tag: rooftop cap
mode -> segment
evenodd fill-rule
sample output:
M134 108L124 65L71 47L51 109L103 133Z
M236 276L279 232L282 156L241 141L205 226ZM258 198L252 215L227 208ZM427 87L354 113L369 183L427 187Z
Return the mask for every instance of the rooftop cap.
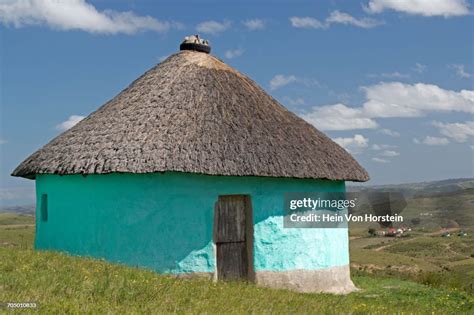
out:
M196 34L197 35L186 36L183 41L180 45L180 50L189 50L202 52L206 53L210 53L211 49L207 40L202 39Z

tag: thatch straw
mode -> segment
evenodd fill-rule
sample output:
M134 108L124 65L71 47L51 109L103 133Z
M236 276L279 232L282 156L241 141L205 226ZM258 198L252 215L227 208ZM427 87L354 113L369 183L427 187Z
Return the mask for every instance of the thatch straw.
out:
M115 172L144 173L171 171L217 175L285 177L364 181L368 180L368 174L346 151L314 127L286 109L264 91L253 81L211 55L199 52L183 51L173 55L147 72L114 98L73 127L60 135L29 157L15 169L12 175L33 178L38 174L102 174Z

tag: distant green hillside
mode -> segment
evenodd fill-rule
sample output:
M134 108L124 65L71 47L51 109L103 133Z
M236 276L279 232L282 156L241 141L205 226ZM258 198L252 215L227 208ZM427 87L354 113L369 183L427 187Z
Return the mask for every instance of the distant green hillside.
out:
M387 185L368 185L364 184L356 185L350 185L348 190L353 191L371 190L382 191L398 191L403 192L406 197L411 197L415 195L422 194L426 195L427 194L444 193L455 192L470 188L474 188L474 178L462 178L460 179L449 179L436 181L432 181L412 183L395 184Z
M34 216L30 215L25 215L13 213L0 213L0 225L10 225L33 224L35 223L34 218Z
M456 226L467 228L474 227L474 188L471 188L458 191L438 193L424 194L416 195L408 200L408 205L402 213L407 221L418 223L415 225L424 226L430 228L443 227L447 228Z
M28 215L34 215L35 211L35 206L34 204L32 205L19 205L1 206L0 209L0 214L3 213L14 213Z
M454 227L460 227L467 228L474 227L474 179L452 179L439 181L393 185L383 185L375 186L365 185L349 186L348 190L356 192L389 192L402 193L405 198L407 205L402 212L398 212L405 218L405 222L401 225L406 225L434 229Z

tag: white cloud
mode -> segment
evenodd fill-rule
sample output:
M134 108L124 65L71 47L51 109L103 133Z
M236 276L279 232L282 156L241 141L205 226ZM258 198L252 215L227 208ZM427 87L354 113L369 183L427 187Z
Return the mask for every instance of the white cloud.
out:
M377 162L378 163L387 163L391 162L389 160L377 157L373 157L372 160L373 161Z
M397 71L394 72L386 73L382 73L381 76L385 78L408 78L411 76L408 74L401 73Z
M389 149L393 149L398 147L395 145L379 144L381 145L377 144L373 144L371 148L373 149L371 150L381 151L379 150Z
M314 18L310 17L290 17L290 21L292 26L298 28L310 28L317 29L326 28L327 26L320 21Z
M415 66L414 71L421 74L422 73L426 71L427 67L426 65L420 63L416 63Z
M363 28L371 28L379 25L384 24L384 22L365 17L365 18L358 19L349 14L337 10L333 11L322 23L320 20L310 17L302 17L294 16L290 17L290 22L293 27L302 28L325 29L329 28L333 24L339 24L350 25Z
M474 113L474 91L470 90L462 90L458 92L450 90L446 90L434 85L421 83L415 84L406 84L398 82L392 82L388 83L382 82L375 85L362 88L366 95L366 100L361 107L349 107L343 104L327 105L312 108L310 112L301 114L301 117L322 130L341 130L364 129L373 129L379 127L376 118L403 117L418 117L430 112L448 112L452 111ZM395 137L399 136L399 133L386 129L381 129L379 132Z
M265 21L261 19L250 19L242 22L247 29L252 31L257 30L263 30L265 27Z
M270 84L270 90L275 90L289 84L297 81L297 77L293 75L290 75L286 76L281 74L277 74L271 79Z
M226 20L222 22L214 21L207 21L200 23L196 26L196 30L201 33L214 34L218 34L223 32L230 28L231 24L232 24L231 21Z
M244 52L244 50L240 48L239 49L231 50L229 50L225 51L224 56L228 59L232 59L241 56Z
M413 138L413 143L418 144L422 143L421 142L418 138Z
M363 28L371 28L383 24L383 22L370 18L364 18L358 19L346 13L335 10L322 22L316 18L308 17L298 17L294 16L289 19L293 27L300 28L325 29L329 28L333 24L339 24L350 25Z
M474 121L468 121L464 123L449 123L433 122L432 125L438 128L441 134L458 142L466 142L470 137L474 137Z
M472 76L472 74L465 71L465 66L460 64L453 64L448 66L454 70L457 76L461 78L471 78Z
M172 27L178 27L180 23L172 23L164 21L160 21L150 16L139 16L130 11L122 12L111 10L98 11L93 5L88 3L84 0L30 0L8 1L9 0L0 2L0 21L5 25L11 25L18 27L33 25L46 25L54 29L66 31L67 30L80 30L92 33L97 33L114 34L119 33L132 34L142 31L151 31L162 32L166 31Z
M84 116L76 115L71 115L67 120L61 123L56 126L56 129L63 131L67 130L71 128L83 119L85 118Z
M305 105L306 103L304 99L302 98L296 98L284 97L285 103L287 103L293 106L300 105Z
M380 145L374 144L371 148L376 151L382 151L377 153L378 156L372 158L373 161L380 163L388 163L391 161L387 158L395 157L400 155L400 153L394 150L389 150L387 149L392 149L398 147L394 145L383 145L385 144Z
M428 136L421 142L424 144L432 146L436 146L447 145L449 142L450 141L446 138L442 137L436 137Z
M400 137L400 133L395 131L393 131L389 129L381 129L377 131L380 133L394 137Z
M408 74L406 74L396 71L394 72L385 73L377 74L370 74L367 76L374 78L378 77L387 78L397 78L401 79L404 78L408 78L411 76Z
M399 152L392 150L386 150L379 154L382 156L388 157L392 157L399 156L400 154Z
M474 113L474 91L470 90L462 90L459 92L443 89L435 85L421 83L413 84L407 84L399 82L383 82L367 87L361 88L365 91L367 100L363 106L363 112L369 117L413 117L422 116L424 112L433 111L456 111Z
M446 17L455 16L460 16L469 14L469 6L466 1L462 0L370 0L365 10L370 13L380 13L386 10L393 10L415 15L432 16L442 16Z
M343 104L336 104L334 105L329 105L317 107L313 107L312 111L301 115L301 117L319 129L324 130L343 130L366 129L372 129L377 127L378 125L375 121L370 118L365 117L360 109L352 108L348 107Z
M0 145L8 143L7 142L5 139L1 138L0 139Z
M275 90L291 83L297 83L309 88L315 88L313 87L321 88L325 87L324 85L320 83L317 79L311 78L304 78L298 77L294 75L287 75L277 74L270 80L269 85L271 90Z
M347 151L353 154L357 154L362 152L364 149L368 147L368 145L369 139L359 134L357 134L353 136L355 137L341 138L343 137L335 138L333 140Z
M326 20L328 24L338 23L340 24L351 25L363 28L370 28L383 24L379 21L375 20L371 18L364 18L358 19L346 13L342 12L336 10L335 12L334 10Z
M298 82L302 84L307 87L314 87L323 88L325 87L323 83L322 85L317 79L311 78L297 78Z

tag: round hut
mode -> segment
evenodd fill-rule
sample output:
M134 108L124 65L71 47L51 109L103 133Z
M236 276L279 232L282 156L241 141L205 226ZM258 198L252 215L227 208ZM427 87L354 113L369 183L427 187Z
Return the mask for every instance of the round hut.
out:
M218 279L245 279L266 286L309 292L347 293L354 289L349 270L348 230L344 228L283 228L284 193L289 192L345 192L345 181L367 181L369 175L347 152L328 137L278 103L252 80L210 54L208 44L197 37L185 39L180 51L149 70L116 96L76 125L58 136L29 157L16 168L12 175L36 180L37 205L35 249L64 251L72 254L102 258L124 264L149 268L161 273L205 275Z

